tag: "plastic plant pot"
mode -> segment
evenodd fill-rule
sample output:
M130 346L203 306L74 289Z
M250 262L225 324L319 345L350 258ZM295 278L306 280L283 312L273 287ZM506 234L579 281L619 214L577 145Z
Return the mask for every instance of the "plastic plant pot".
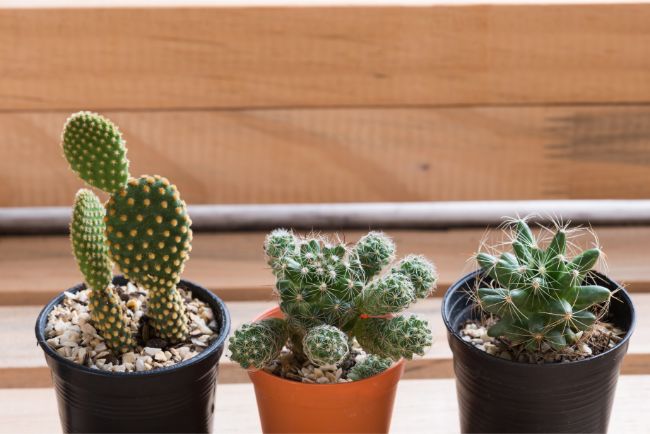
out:
M404 370L404 361L400 359L384 372L366 379L353 382L334 384L308 384L284 379L261 370L249 370L249 376L254 385L263 433L385 433L389 431L395 397L398 383ZM283 317L278 306L261 314L256 321L272 317Z
M452 350L462 433L489 432L566 433L570 432L591 433L605 433L607 429L621 363L627 351L629 340L634 328L635 314L631 299L622 287L602 274L591 272L588 278L593 283L606 287L612 291L618 291L612 299L607 320L623 330L625 334L616 346L602 353L582 360L563 363L531 364L506 360L490 354L475 347L461 338L459 332L464 322L477 317L477 312L470 298L470 293L479 281L490 281L479 270L464 277L453 285L444 296L442 314L448 333L448 340Z
M215 405L216 384L219 362L230 327L230 316L223 301L206 289L188 281L181 280L178 286L192 292L193 296L207 303L212 309L220 328L218 336L205 350L196 356L172 366L149 371L125 373L107 372L89 368L66 359L47 345L44 333L48 315L55 306L61 303L65 295L61 294L48 303L38 316L35 330L38 343L44 352L47 363L51 370L63 432L211 432ZM113 283L122 286L127 281L122 277L114 277ZM81 284L67 290L74 293L86 288Z

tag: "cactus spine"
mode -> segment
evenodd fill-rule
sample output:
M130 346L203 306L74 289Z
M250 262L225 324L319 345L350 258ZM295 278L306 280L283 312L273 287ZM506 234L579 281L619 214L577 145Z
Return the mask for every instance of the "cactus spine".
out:
M437 277L433 265L421 256L407 256L381 277L380 272L394 259L395 245L384 233L372 232L361 238L353 247L339 241L334 242L319 236L299 237L289 230L277 229L267 236L264 245L269 265L276 277L276 286L287 334L268 333L264 327L256 327L259 323L249 323L236 331L230 342L231 358L245 367L262 368L277 357L281 348L286 344L298 358L308 359L317 366L338 364L346 358L354 337L369 353L368 362L357 369L351 379L362 379L386 369L394 359L412 358L414 354L422 354L431 343L431 334L427 322L414 316L396 316L417 299L428 296L435 286ZM264 357L249 357L252 335L257 335L256 342L264 342ZM277 338L272 345L267 344L270 336Z
M479 265L493 280L493 285L481 285L476 294L479 306L484 311L497 316L500 320L487 330L490 336L507 338L513 345L524 345L527 350L535 351L545 342L557 351L577 341L576 334L589 329L597 319L593 307L609 300L612 293L606 288L591 284L586 279L588 273L595 265L601 254L600 248L590 248L570 257L567 246L569 231L563 227L557 227L546 248L541 247L525 220L521 219L512 223L510 241L513 251L494 254L482 252L476 256Z
M176 287L191 248L192 233L190 227L191 221L187 213L185 202L181 200L177 188L166 179L156 175L133 178L129 177L125 143L118 128L107 119L95 113L81 112L72 115L67 121L62 136L62 147L72 170L90 185L101 189L110 194L104 218L106 243L109 257L117 264L125 276L135 283L147 289L149 293L149 315L158 336L173 342L185 340L188 334L187 318L183 301ZM105 300L97 300L101 306ZM110 271L102 277L110 276ZM109 305L109 313L114 309Z
M70 233L73 251L74 255L87 284L91 289L89 304L92 319L108 346L117 353L128 352L134 344L124 306L111 285L113 265L109 258L104 229L104 208L95 194L88 190L82 189L76 195L70 227Z

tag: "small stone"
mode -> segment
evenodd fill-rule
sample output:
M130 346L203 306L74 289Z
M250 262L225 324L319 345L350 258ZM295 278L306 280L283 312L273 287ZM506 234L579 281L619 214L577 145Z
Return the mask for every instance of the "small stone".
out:
M578 346L578 350L582 353L586 355L591 355L592 353L592 349L585 343L580 343Z
M317 379L323 376L324 375L322 370L318 368L317 368L313 370L313 374Z
M320 384L326 384L330 382L330 380L326 377L324 376L317 379L316 382Z
M134 352L127 352L122 355L122 362L126 364L131 364L135 363L136 359L136 356Z
M156 361L163 362L168 360L167 356L164 351L160 351L156 353L155 352L154 358Z
M158 353L163 351L162 350L161 348L153 347L145 347L143 350L146 355L150 356L154 356Z
M145 364L143 359L142 358L138 358L135 363L136 371L144 371L145 369Z
M462 339L467 342L471 342L471 337L467 335L463 335L465 336L462 336Z

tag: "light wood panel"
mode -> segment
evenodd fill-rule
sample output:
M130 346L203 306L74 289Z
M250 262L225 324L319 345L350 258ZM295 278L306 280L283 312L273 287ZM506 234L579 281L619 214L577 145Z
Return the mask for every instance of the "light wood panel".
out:
M159 173L176 182L188 203L273 203L471 200L558 199L610 198L635 199L650 198L650 106L493 107L417 109L345 109L135 112L106 112L121 128L128 143L132 174ZM0 149L4 150L0 165L0 206L34 206L69 205L82 182L71 173L60 149L60 133L68 113L47 112L43 113L0 113Z
M195 235L192 254L183 276L208 288L226 300L272 300L273 277L265 262L262 248L265 232L215 233L199 233ZM29 237L0 237L0 305L42 305L62 291L81 281L81 275L72 257L68 238L63 236ZM433 231L386 231L396 241L399 257L411 253L423 254L435 262L439 270L440 276L436 296L442 295L447 287L465 273L472 271L473 266L468 260L477 249L486 232L477 228ZM650 231L648 227L595 227L602 247L607 254L607 261L611 276L627 285L632 292L650 292ZM354 242L363 234L359 230L342 233L348 242ZM500 232L494 231L491 236L498 236Z
M108 108L136 109L151 108L345 106L633 102L650 101L650 5L438 5L431 7L294 7L244 8L236 7L9 9L0 10L0 110Z
M48 387L52 384L42 351L35 344L33 325L40 308L34 306L22 307L0 307L0 347L5 349L0 364L0 388ZM410 306L409 311L425 317L433 330L433 345L424 357L407 362L404 378L409 379L438 378L453 378L452 355L447 343L446 329L442 321L440 299L429 299ZM637 309L638 321L635 333L631 341L628 354L624 360L622 370L624 374L650 375L650 294L633 294L633 300ZM232 319L232 332L243 323L251 320L260 313L276 304L269 302L229 302L228 306ZM219 383L239 383L250 381L245 371L226 357L228 350L227 347L220 363Z
M391 427L391 433L406 434L430 432L435 428L436 432L455 434L459 432L458 413L454 380L404 380L399 383ZM0 432L5 433L40 434L46 432L61 432L53 389L32 389L0 389ZM259 420L253 387L251 384L226 385L220 384L217 389L214 423L214 432L235 433L251 433L260 432ZM621 376L618 382L609 429L611 433L643 434L647 433L647 423L642 415L650 398L650 376Z

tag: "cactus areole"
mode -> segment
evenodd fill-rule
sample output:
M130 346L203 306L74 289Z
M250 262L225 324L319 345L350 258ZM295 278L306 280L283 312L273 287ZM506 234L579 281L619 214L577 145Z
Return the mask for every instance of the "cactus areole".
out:
M350 373L349 379L358 380L372 376L388 368L392 361L424 354L425 349L431 344L431 332L426 320L402 312L419 298L425 298L433 291L437 277L434 266L421 256L410 255L398 262L382 275L381 271L395 259L395 245L385 234L371 231L351 247L340 241L334 242L319 236L301 237L288 230L278 229L267 235L264 246L269 265L276 278L276 289L284 319L273 318L246 324L239 328L230 339L231 358L245 368L262 369L275 360L285 346L299 359L307 360L316 366L337 365L347 358L353 343L358 343L370 356L359 362Z

